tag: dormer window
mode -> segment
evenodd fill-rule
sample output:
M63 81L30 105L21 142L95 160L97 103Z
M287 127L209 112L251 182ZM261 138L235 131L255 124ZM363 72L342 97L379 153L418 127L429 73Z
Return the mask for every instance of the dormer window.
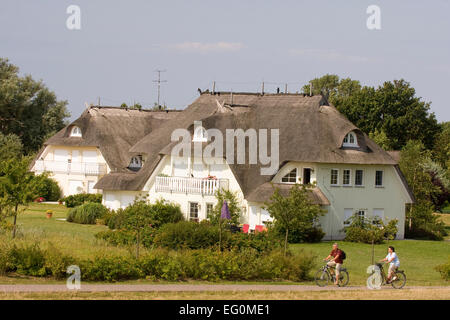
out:
M342 146L345 147L358 147L357 138L355 133L353 132L349 132L344 138Z
M72 137L82 137L82 133L80 128L76 126L72 128L70 135Z
M296 183L297 181L297 168L294 169L289 172L289 173L282 177L281 181L284 183Z
M129 167L130 169L135 171L139 170L142 166L142 157L140 156L135 156L131 158L131 163L130 161Z
M195 129L194 134L193 141L196 142L207 142L207 134L206 129L200 126Z

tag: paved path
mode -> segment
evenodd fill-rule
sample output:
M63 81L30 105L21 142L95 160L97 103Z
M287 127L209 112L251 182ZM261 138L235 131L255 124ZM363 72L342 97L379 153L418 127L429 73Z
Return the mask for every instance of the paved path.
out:
M350 286L342 288L333 286L322 287L306 285L246 285L234 284L226 285L202 284L198 285L192 284L172 284L154 285L144 284L140 285L114 284L81 284L81 289L78 291L89 292L188 292L211 291L277 291L281 292L290 291L319 291L342 290L370 290L363 286ZM0 285L0 293L15 292L62 292L75 291L67 289L66 285L19 285ZM450 286L422 286L408 286L404 289L427 289L450 290ZM396 290L389 286L385 286L381 289L390 290Z

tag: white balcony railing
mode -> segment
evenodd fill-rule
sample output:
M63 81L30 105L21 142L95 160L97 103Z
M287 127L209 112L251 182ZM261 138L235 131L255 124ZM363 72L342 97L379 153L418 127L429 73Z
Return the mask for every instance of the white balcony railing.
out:
M205 179L199 178L177 177L165 177L159 176L156 177L155 186L156 192L169 192L178 193L195 194L210 195L214 195L217 190L221 188L228 188L228 179Z
M98 163L78 162L74 162L70 163L65 161L58 161L36 160L34 168L36 172L42 172L46 171L56 173L78 174L91 175L102 175L106 174L106 165Z

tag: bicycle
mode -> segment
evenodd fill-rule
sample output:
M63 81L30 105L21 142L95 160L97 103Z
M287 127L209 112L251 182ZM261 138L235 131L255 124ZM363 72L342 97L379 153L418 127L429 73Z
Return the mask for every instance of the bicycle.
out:
M335 282L335 273L331 274L330 269L331 267L326 264L322 267L316 272L315 279L316 284L320 287L325 287L330 281L331 280L334 284ZM349 280L349 275L346 269L347 268L341 268L339 275L338 286L340 287L344 287L348 284Z
M404 287L406 283L406 276L403 270L398 270L394 271L394 273L392 279L390 283L387 282L387 277L384 271L383 267L383 263L377 263L376 265L379 267L381 276L382 277L382 281L381 285L384 285L391 284L393 288L398 289L400 289Z

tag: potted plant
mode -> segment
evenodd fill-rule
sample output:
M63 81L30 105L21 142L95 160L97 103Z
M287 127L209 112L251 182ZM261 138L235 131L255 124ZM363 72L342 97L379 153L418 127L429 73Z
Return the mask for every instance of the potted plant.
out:
M47 219L51 219L53 214L53 211L51 210L47 210L46 213Z

